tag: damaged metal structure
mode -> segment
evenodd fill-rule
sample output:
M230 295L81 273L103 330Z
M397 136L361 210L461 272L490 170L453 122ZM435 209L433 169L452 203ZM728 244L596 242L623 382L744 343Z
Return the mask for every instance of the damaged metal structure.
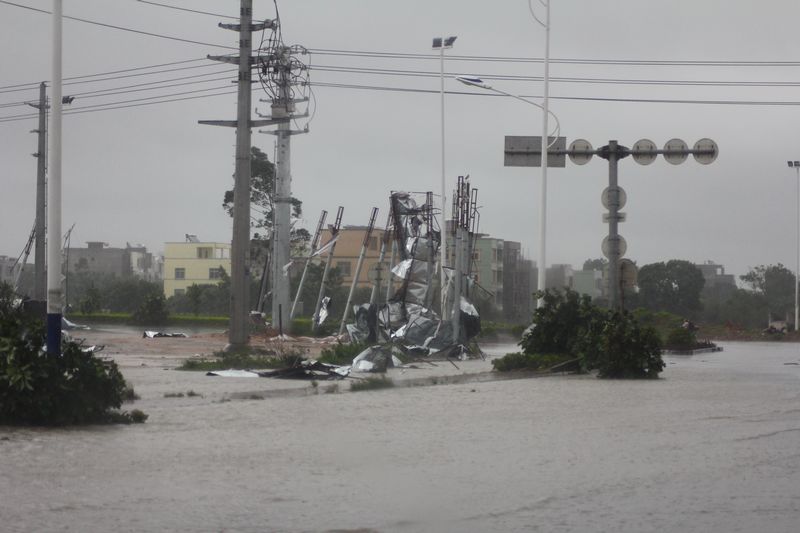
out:
M390 197L390 215L380 254L384 257L388 247L392 247L392 274L387 291L387 301L381 304L375 296L370 303L354 306L355 322L347 325L348 334L353 342L375 343L354 359L354 370L378 371L392 365L396 350L413 357L458 358L480 354L480 350L471 341L480 331L480 316L469 298L473 288L473 281L469 274L477 220L477 189L470 189L468 178L460 177L453 204L453 222L444 229L452 233L451 266L444 266L445 286L435 302L439 268L438 261L442 230L434 214L432 193L393 192ZM373 296L381 291L376 287Z

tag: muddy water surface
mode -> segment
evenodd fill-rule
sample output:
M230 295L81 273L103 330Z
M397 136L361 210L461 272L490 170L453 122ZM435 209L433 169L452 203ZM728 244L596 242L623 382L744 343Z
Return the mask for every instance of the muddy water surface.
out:
M592 377L566 377L444 385L352 393L313 394L308 383L216 378L148 366L122 366L143 398L134 405L151 415L146 425L58 430L0 428L0 531L476 531L612 531L795 532L800 519L800 349L796 344L728 344L722 353L670 358L662 380L643 382L597 380ZM232 393L281 388L304 388L309 395L226 401ZM459 371L482 371L490 365L481 361L464 363ZM165 398L163 394L192 389L203 397ZM512 351L514 346L494 346L486 350L497 355ZM418 376L411 370L393 375L396 380ZM417 371L435 376L442 368Z

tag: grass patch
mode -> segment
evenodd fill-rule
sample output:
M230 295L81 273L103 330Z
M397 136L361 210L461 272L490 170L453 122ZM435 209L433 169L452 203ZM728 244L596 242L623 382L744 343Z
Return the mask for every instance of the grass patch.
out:
M353 392L382 389L395 387L395 383L390 379L384 376L377 376L375 377L369 377L359 381L352 382L350 389Z
M211 371L231 369L247 370L252 369L268 369L292 367L299 363L304 357L299 351L289 351L283 354L221 353L215 354L217 357L206 359L191 359L185 360L178 370L195 371Z
M534 370L538 371L545 370L574 359L573 355L567 354L527 354L516 352L518 353L510 353L500 358L492 360L492 364L495 370L499 372L505 372L517 370Z
M323 363L337 365L350 365L353 359L366 348L366 344L360 343L338 343L330 347L323 348L318 360Z

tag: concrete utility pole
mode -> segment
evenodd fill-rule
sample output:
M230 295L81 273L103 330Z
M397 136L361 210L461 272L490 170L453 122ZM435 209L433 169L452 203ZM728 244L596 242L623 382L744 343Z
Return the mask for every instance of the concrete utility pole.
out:
M48 185L47 224L48 237L47 244L47 340L46 345L48 354L61 355L62 293L61 280L61 166L62 146L61 142L62 120L62 42L63 0L54 0L52 19L52 57L53 111L50 131L51 135L50 150L51 171Z
M304 131L292 131L288 119L294 117L295 104L291 96L291 56L289 47L280 47L277 62L280 70L279 81L279 97L271 102L272 118L284 118L288 121L279 124L277 131L264 133L275 134L277 138L275 197L273 215L274 226L273 230L272 293L272 325L283 323L289 324L291 319L289 265L291 261L290 241L291 221L291 136Z
M40 87L39 103L31 105L39 110L39 117L37 133L38 137L38 147L35 156L37 160L36 206L35 246L34 255L34 299L38 301L45 301L47 296L46 253L46 240L45 236L46 226L46 168L47 156L46 152L47 124L47 111L48 107L45 82L41 82Z
M231 256L231 302L228 352L246 348L248 340L249 290L250 207L251 168L251 127L278 123L274 120L251 121L252 64L252 33L273 26L272 20L256 24L252 24L252 0L240 0L240 24L218 24L222 28L239 32L239 56L208 56L209 59L238 64L237 120L233 121L199 121L200 124L236 127L236 155L234 185L233 228Z

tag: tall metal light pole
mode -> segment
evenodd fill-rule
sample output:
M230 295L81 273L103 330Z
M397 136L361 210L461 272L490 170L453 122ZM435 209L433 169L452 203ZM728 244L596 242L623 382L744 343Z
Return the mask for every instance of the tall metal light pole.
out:
M796 219L796 265L795 288L795 294L794 327L796 333L798 330L798 325L800 306L800 302L798 298L800 282L798 278L800 275L800 161L788 161L788 166L795 168L797 174L796 189L797 200Z
M62 34L63 0L53 0L52 27L52 109L50 131L50 172L47 190L47 230L48 234L47 245L47 353L54 355L61 355L61 345L62 296L61 279L61 165L62 145L61 141L62 119Z
M540 264L538 272L537 288L541 291L545 289L546 275L546 228L547 188L548 150L549 87L549 57L550 35L550 0L543 4L546 11L544 26L545 32L545 48L543 90L543 115L541 149L542 159L542 172L540 198L540 225L539 258ZM538 298L537 303L537 308L543 305L543 298Z
M446 200L445 146L445 110L444 87L444 50L451 48L458 36L451 36L447 37L437 37L433 38L432 48L440 51L440 89L441 111L441 191L442 221L440 249L441 293L441 312L443 317L445 314L444 304L445 290L445 277L444 268L447 262L447 244L446 211L448 204Z

